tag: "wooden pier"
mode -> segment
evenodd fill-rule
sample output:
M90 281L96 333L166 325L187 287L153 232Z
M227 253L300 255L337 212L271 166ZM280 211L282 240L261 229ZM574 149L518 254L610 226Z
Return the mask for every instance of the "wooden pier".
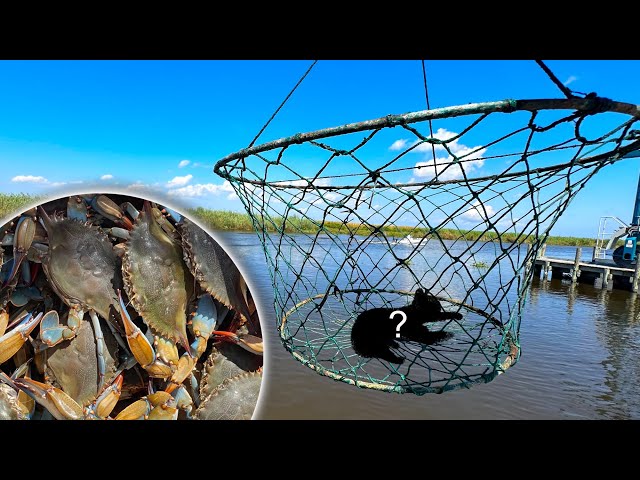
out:
M575 259L571 260L552 258L546 256L546 245L544 245L534 263L534 274L543 279L557 278L564 279L569 279L574 283L590 283L596 288L612 290L614 288L638 292L640 269L640 262L633 268L623 268L618 266L611 260L594 259L590 262L583 262L581 258L582 250L579 246L576 250Z

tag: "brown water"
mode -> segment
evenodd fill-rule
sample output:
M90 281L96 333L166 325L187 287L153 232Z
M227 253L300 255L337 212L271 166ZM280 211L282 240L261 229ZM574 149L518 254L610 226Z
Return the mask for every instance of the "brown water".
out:
M624 291L602 291L587 285L572 285L559 280L548 282L534 280L522 317L521 336L522 356L517 364L488 384L475 385L471 389L422 396L393 394L361 389L320 376L294 359L282 346L277 332L273 299L273 289L262 249L256 235L234 233L218 236L243 269L261 308L264 338L266 343L265 374L259 404L254 418L263 419L640 419L640 308L637 294ZM569 247L550 247L546 255L573 259L575 249ZM584 252L585 259L591 253Z

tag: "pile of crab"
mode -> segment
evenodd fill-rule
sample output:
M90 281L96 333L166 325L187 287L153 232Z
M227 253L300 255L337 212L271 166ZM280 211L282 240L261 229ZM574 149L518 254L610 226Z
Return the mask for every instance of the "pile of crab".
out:
M261 329L255 304L240 271L219 244L193 222L153 202L126 196L95 194L69 197L45 203L22 214L0 228L0 419L251 419L260 389L263 363Z

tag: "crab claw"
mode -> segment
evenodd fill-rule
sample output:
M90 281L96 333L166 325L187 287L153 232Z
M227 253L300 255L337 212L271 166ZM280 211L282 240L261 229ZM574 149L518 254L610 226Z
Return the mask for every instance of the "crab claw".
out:
M140 329L134 324L129 315L124 304L120 290L118 290L119 305L118 305L120 314L124 324L127 342L135 359L144 367L151 364L155 361L155 353L150 343Z
M65 340L71 339L75 336L84 315L84 312L72 308L69 312L67 319L67 325L61 325L58 313L54 310L47 312L42 321L40 333L40 339L48 346L54 346Z
M15 276L20 266L32 244L36 229L36 223L32 217L22 216L18 222L13 241L13 262L11 270L3 286L8 285Z
M105 217L124 226L127 230L131 230L133 228L133 224L124 214L121 208L114 202L104 195L97 195L92 199L91 204L92 207Z
M149 395L133 403L119 413L115 418L117 420L139 420L143 419L156 420L173 420L177 419L178 413L177 402L169 393L161 391Z
M83 418L83 408L61 389L27 378L20 378L13 381L16 385L30 395L34 400L45 408L51 413L53 417L59 420L75 420Z
M151 410L151 407L149 403L146 399L141 399L131 404L121 411L115 418L115 420L142 420L147 418Z
M178 415L177 401L168 393L161 391L153 394L147 397L153 407L148 416L148 420L176 420Z
M9 319L10 318L8 312L3 310L0 310L0 337L4 335L5 332L8 325Z
M173 373L171 377L170 382L165 391L169 393L173 392L177 388L178 388L191 373L192 372L198 358L193 357L187 353L184 353L180 358L176 369Z
M11 387L15 390L18 390L18 388L15 384L12 378L10 377L0 370L0 383L3 383L10 386Z
M249 334L239 335L226 331L213 331L212 334L217 336L221 336L248 351L258 355L263 355L263 339Z
M106 388L96 400L92 409L92 413L99 418L107 418L115 407L120 397L122 391L123 375L119 374L110 386Z
M21 410L25 417L30 419L33 415L35 410L35 402L32 397L16 386L12 381L12 386L18 391L17 400L17 407ZM11 379L18 378L24 376L24 378L31 378L30 369L30 364L32 359L29 359L18 367L12 375Z
M40 313L34 317L30 314L27 315L23 321L10 332L0 337L0 364L1 364L8 360L20 349L42 318L42 313Z
M132 353L137 362L148 372L150 376L161 378L167 378L171 376L171 367L158 362L156 362L156 354L150 342L138 327L134 324L129 315L124 304L120 290L118 290L119 303L118 305L120 314L124 324L127 342Z

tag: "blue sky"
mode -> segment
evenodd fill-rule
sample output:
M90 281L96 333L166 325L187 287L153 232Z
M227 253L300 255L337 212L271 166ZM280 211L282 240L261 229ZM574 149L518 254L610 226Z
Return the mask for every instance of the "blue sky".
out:
M55 196L61 192L119 188L141 193L146 187L181 204L242 211L242 204L213 172L215 162L230 153L246 147L308 67L311 60L257 61L0 61L0 163L3 168L0 192L22 192ZM259 143L302 132L426 108L420 61L339 61L320 61L259 139ZM560 93L534 61L437 61L426 61L431 108L510 98L537 98L560 97ZM551 233L559 235L595 236L601 215L614 215L630 221L640 168L637 160L624 160L601 171L577 197ZM578 92L591 92L620 101L640 104L640 61L554 61L546 62L562 82Z

